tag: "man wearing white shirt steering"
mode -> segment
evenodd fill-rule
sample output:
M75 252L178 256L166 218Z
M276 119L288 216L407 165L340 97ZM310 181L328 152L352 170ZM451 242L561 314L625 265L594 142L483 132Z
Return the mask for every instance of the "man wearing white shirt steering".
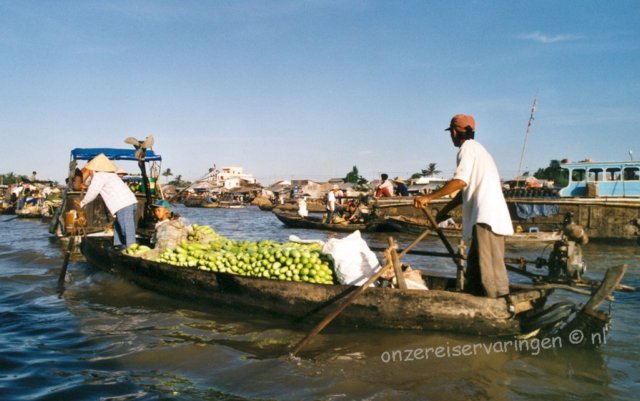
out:
M507 205L503 195L499 174L493 158L483 146L474 140L476 127L474 118L469 115L458 114L452 118L449 129L453 145L459 148L457 156L457 167L452 180L448 182L440 189L430 194L418 197L413 201L416 208L424 208L430 201L460 191L438 214L437 219L441 220L454 208L461 204L463 217L463 237L467 240L471 240L467 262L465 290L478 295L485 295L492 298L507 297L509 293L509 283L504 260L504 246L505 236L513 234L513 228Z

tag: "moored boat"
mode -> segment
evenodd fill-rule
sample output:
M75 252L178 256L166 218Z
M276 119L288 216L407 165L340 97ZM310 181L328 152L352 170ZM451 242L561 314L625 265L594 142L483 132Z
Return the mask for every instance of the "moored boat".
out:
M347 222L337 223L325 223L321 216L308 216L304 217L293 211L282 210L278 208L271 210L277 218L288 227L297 228L318 229L323 230L343 232L353 232L357 230L362 231L376 231L380 224L375 220L368 223L351 223Z
M565 186L561 188L555 188L551 191L545 188L516 188L505 191L506 198L512 217L513 222L525 228L536 227L543 231L553 230L562 225L563 217L568 213L572 213L577 224L582 225L591 240L601 240L621 243L640 240L640 161L598 162L586 160L572 163L562 161L558 166L564 173Z
M402 216L386 216L383 220L386 227L395 231L413 234L419 234L430 229L435 232L429 222L424 218L414 218ZM545 244L552 243L560 239L561 235L559 231L544 232L531 229L529 232L517 232L512 235L504 237L506 242L512 244ZM458 238L462 238L462 230L454 228L441 228L447 237Z
M24 205L23 207L15 209L14 211L17 216L21 218L39 218L45 220L52 219L56 212L57 208L59 208L62 202L61 200L52 200L38 199L35 204L28 205Z

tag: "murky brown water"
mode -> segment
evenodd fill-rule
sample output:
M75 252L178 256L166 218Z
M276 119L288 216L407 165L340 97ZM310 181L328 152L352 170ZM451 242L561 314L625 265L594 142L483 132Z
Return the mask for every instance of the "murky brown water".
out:
M62 261L60 246L48 240L47 226L41 222L0 217L0 399L5 400L466 400L635 400L640 389L640 351L638 331L640 300L639 293L620 293L614 306L614 325L605 345L593 351L562 346L547 349L517 351L492 339L444 334L351 329L331 326L310 344L299 359L289 359L286 351L306 334L304 327L292 327L287 320L217 307L188 303L143 290L115 276L97 271L81 260L69 264L70 280L62 297L56 293L56 283ZM286 240L291 233L303 238L327 239L332 234L316 231L286 229L272 214L254 209L179 209L192 222L211 225L223 235L233 238ZM637 287L640 283L640 247L591 244L584 249L591 277L600 279L607 267L626 262L632 266L623 282ZM442 347L451 351L465 345L478 345L473 355L424 356L415 350ZM454 269L447 259L406 258L415 267L450 272ZM508 254L534 258L546 253L539 247L510 247ZM372 245L384 246L389 233L364 234ZM443 250L435 238L421 245L424 249ZM413 236L394 234L402 246L412 242ZM558 292L557 297L579 301L581 296ZM414 358L399 357L410 353Z

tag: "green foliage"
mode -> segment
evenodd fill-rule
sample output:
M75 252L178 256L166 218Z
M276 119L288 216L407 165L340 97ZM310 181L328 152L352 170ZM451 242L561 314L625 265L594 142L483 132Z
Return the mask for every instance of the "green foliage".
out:
M166 177L167 181L170 176L173 176L173 174L170 168L167 168L162 174L162 176Z
M18 183L22 181L27 181L29 178L25 175L17 175L12 172L10 172L0 176L0 180L3 185L10 185Z
M556 187L565 187L568 183L568 171L562 168L561 163L557 160L551 160L549 166L543 169L543 168L538 169L534 174L534 178L549 180L553 180Z
M192 184L188 181L183 181L181 175L177 175L173 180L168 182L169 185L173 185L177 187L185 187Z
M428 177L434 176L439 174L442 172L441 171L437 169L437 164L435 163L429 163L426 169L421 170L423 176Z
M419 172L412 174L411 179L417 179L423 177L430 177L435 176L441 173L441 172L442 171L437 169L437 163L429 163L425 169L423 169Z
M352 171L348 173L344 179L345 182L357 184L366 184L367 180L359 174L359 172L357 166L353 166Z

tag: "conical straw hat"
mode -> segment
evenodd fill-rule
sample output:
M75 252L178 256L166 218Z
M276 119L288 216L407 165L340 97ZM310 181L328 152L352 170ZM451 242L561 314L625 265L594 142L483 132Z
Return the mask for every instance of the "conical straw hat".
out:
M104 172L116 172L118 169L116 165L112 162L102 153L101 153L88 162L85 166L85 168L95 171Z

